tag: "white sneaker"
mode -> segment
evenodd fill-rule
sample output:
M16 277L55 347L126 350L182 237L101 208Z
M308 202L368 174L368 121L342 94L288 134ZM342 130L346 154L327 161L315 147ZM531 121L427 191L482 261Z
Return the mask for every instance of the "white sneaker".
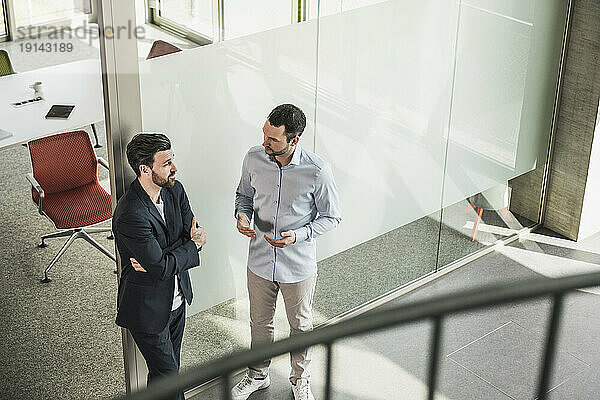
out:
M251 377L246 373L243 379L236 385L232 388L231 393L233 400L245 400L254 392L261 389L267 388L270 384L270 379L269 375L264 379L256 379Z
M296 385L292 385L292 390L295 400L315 400L311 390L309 381L306 379L297 379Z

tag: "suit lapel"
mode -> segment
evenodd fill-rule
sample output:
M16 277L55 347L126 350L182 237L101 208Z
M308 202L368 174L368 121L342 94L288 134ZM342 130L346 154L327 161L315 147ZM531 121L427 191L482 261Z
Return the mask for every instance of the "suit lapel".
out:
M166 233L169 234L167 227L157 208L152 202L149 196L140 184L138 179L135 179L133 183L132 182L132 187L135 191L142 202L148 209L150 214L160 223ZM167 220L169 219L165 210L165 216ZM163 196L163 202L165 197L169 196ZM162 189L160 193L164 192ZM165 208L166 211L166 205Z
M162 198L164 206L163 211L164 211L169 237L175 238L178 237L177 233L175 232L176 224L175 206L172 191L164 187L161 191Z

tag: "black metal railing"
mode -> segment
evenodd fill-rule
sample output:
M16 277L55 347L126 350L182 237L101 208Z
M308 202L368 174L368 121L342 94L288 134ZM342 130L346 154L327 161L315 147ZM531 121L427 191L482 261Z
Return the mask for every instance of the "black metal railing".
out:
M554 279L542 278L486 286L376 311L308 332L295 335L286 339L234 354L225 358L194 367L181 374L172 376L154 384L150 388L128 395L125 399L134 400L157 400L184 390L191 389L216 378L220 378L223 389L223 399L231 400L230 389L232 374L248 365L270 358L316 345L326 345L326 355L325 400L331 399L332 347L336 341L355 335L428 319L433 321L433 329L429 360L428 391L428 399L433 400L437 384L443 321L448 315L481 308L549 296L553 299L551 315L547 329L544 352L537 389L537 399L543 400L547 398L549 382L554 363L558 331L564 298L567 292L581 288L600 286L600 273L589 273Z

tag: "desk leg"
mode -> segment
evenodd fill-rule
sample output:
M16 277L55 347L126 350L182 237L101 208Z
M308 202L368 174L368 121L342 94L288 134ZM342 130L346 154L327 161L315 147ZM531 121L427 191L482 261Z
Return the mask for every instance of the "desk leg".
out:
M92 122L91 126L94 136L95 140L95 144L94 146L95 148L99 148L103 146L99 144L98 139L96 128L94 124Z

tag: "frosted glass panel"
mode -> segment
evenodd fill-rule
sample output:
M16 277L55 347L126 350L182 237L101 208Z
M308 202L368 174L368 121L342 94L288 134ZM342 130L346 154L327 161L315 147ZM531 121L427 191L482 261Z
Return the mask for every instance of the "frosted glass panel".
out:
M393 0L322 0L318 1L311 1L308 3L309 7L309 19L316 18L318 14L322 17L347 11L363 7L386 2L387 1L393 2L398 0L391 1ZM320 15L319 12L319 7L320 9Z
M559 1L537 2L544 7L537 7L534 22L530 23L467 6L462 6L448 155L444 205L450 205L463 198L485 190L531 170L545 162L544 156L547 146L560 52L563 24L557 23L565 14L564 6ZM522 4L532 7L536 2L529 1Z
M447 173L445 206L469 196L526 171L515 171L520 124L532 31L531 25L465 6L462 10L457 59L448 157L451 161ZM533 160L538 156L536 149L531 149Z
M225 37L244 36L140 63L143 120L144 130L165 132L172 138L180 179L185 185L198 220L206 229L210 239L202 254L202 267L191 270L195 299L189 313L184 365L213 358L247 344L246 265L249 241L236 231L232 205L244 155L249 148L262 142L262 125L273 106L290 101L305 110L308 126L300 143L331 163L340 195L343 220L338 228L318 238L319 283L314 296L315 322L322 322L432 271L517 229L524 224L507 211L511 193L508 180L544 165L565 16L565 5L560 1L498 1L394 0L382 1L325 0L309 3L312 20L291 26L291 3L225 1ZM481 210L496 210L504 225L481 234L489 219ZM321 18L314 18L320 6Z
M224 0L224 21L225 39L230 39L290 24L292 20L292 2L287 0L282 1L262 0Z
M334 14L340 13L342 10L342 0L322 0L318 1L313 1L309 2L309 8L310 6L309 15L311 18L315 18L318 16L322 17Z
M536 222L527 218L536 218L541 190L541 168L545 163L551 125L566 10L566 1L480 1L468 0L462 5L458 39L456 68L444 187L444 211L439 264L444 265L477 249L494 242ZM511 198L515 194L532 205L526 217L511 212ZM530 189L524 185L517 186L519 191L532 190L525 195L512 192L509 180L535 170L530 177Z
M208 231L209 241L202 252L202 267L191 270L195 299L189 310L190 315L231 298L240 297L245 291L245 281L248 240L237 232L233 215L234 194L239 180L243 157L250 147L262 143L262 126L273 106L286 102L294 103L304 109L309 125L301 139L302 146L313 149L313 130L310 123L314 118L316 51L316 21L309 23L281 28L276 32L266 32L221 43L217 46L205 46L144 62L140 65L143 120L144 130L164 131L172 138L179 178L185 186L197 219ZM304 46L289 46L299 40L306 41Z
M463 5L478 9L484 12L515 20L531 23L533 20L535 4L537 2L530 0L462 0ZM541 3L541 6L545 7L546 3Z
M345 11L363 7L375 4L382 3L390 0L342 0L342 10Z
M322 18L320 29L319 83L317 103L317 136L316 151L332 163L342 202L344 219L336 233L319 239L318 256L323 258L433 213L440 208L445 143L444 132L449 116L453 58L458 10L453 2L433 1L421 2L391 1ZM437 236L437 228L429 233ZM436 250L424 247L423 252Z

